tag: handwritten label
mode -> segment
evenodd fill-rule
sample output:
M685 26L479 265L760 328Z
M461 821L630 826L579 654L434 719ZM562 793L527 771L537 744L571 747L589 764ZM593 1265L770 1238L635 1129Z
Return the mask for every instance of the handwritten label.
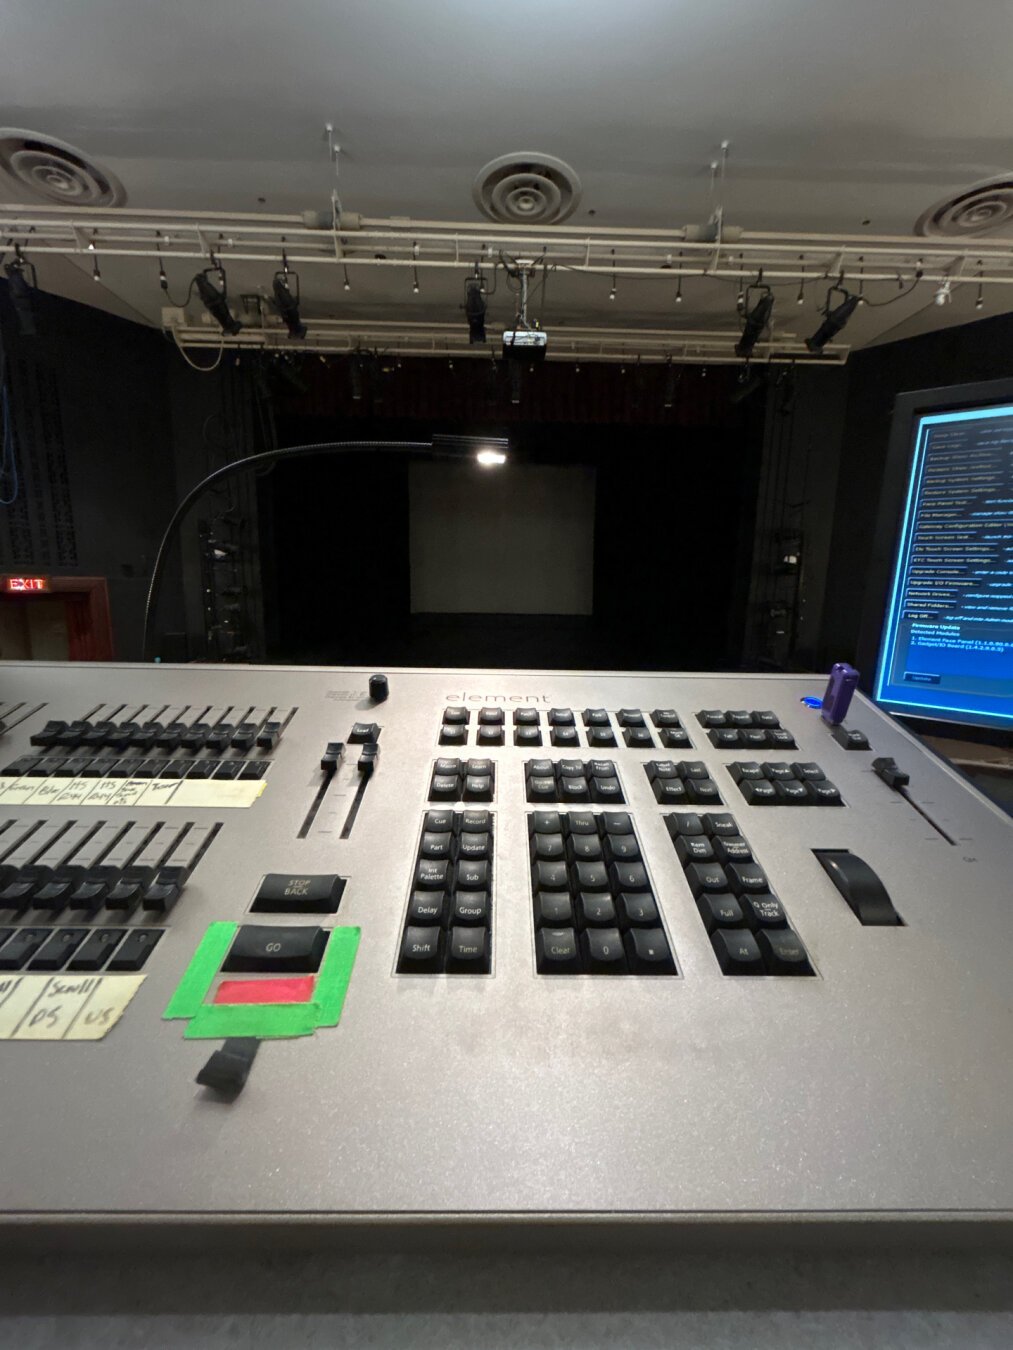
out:
M117 784L117 791L103 804L111 807L116 806L132 806L136 804L139 798L149 785L149 780L143 779L127 779L125 780L114 780Z
M23 778L0 779L0 805L26 805L108 807L150 806L243 808L252 806L267 786L266 780L193 780L170 780L95 778L53 779Z
M170 800L178 790L181 784L181 780L152 780L136 804L140 806L156 806L160 807L168 805Z
M0 979L0 1040L100 1040L115 1026L145 978L144 974L122 975L86 975L76 976L64 975L14 975Z
M64 779L42 780L35 779L36 788L27 800L28 804L35 805L54 805L57 798L64 789L68 780Z
M66 779L64 787L51 804L59 806L72 805L79 805L83 803L94 783L94 779L82 778Z
M109 805L122 785L123 780L112 778L90 779L92 790L85 799L83 805L94 806Z

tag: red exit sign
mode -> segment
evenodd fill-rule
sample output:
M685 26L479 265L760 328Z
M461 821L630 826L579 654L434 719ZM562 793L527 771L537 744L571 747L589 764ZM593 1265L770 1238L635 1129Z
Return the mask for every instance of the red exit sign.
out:
M50 579L45 576L4 576L1 583L3 591L9 593L29 593L48 592L50 588Z

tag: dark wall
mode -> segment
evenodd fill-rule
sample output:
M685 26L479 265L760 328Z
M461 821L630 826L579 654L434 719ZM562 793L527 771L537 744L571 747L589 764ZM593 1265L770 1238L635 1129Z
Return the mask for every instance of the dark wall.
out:
M353 380L347 360L303 368L304 391L278 389L275 413L279 440L290 443L362 436L425 441L435 434L508 434L518 461L591 464L596 472L594 612L591 616L411 615L408 570L408 497L406 465L397 461L303 460L279 468L261 482L261 531L277 567L266 621L276 659L384 664L617 668L734 668L739 664L751 555L755 496L763 429L763 402L737 407L730 403L736 372L685 367L668 387L665 368L547 366L525 374L518 403L501 362L493 383L486 363L422 361L370 365Z
M181 637L174 643L192 658L260 660L264 650L260 544L257 525L257 487L252 473L237 473L199 499L184 520L173 555L174 577L181 575L185 607L176 624ZM175 458L177 492L180 496L209 474L231 462L262 451L274 442L267 391L258 384L256 368L248 361L238 364L231 354L212 370L193 369L176 350L168 351L166 383ZM212 563L208 541L225 545L230 553L219 563ZM169 610L158 627L168 633ZM198 353L198 365L207 363L206 353ZM170 586L163 588L167 600Z
M819 652L821 667L842 659L859 663L867 687L872 680L875 651L860 642L862 631L875 634L884 604L884 558L876 556L875 537L894 400L900 392L1003 377L1013 373L1013 315L991 318L855 353L849 360L849 386Z
M107 576L117 656L127 660L139 656L143 606L154 553L177 489L165 378L165 342L161 334L81 305L37 292L34 298L37 335L22 336L4 284L0 286L0 328L7 357L7 374L20 488L16 502L0 509L0 570L29 570L47 574ZM175 578L166 588L166 618L178 622L179 587Z
M162 335L58 298L37 294L39 337L22 339L1 287L0 319L7 342L23 490L18 502L0 512L0 567L108 576L119 656L137 657L147 579L161 532L178 497L206 472L274 444L362 436L428 439L435 432L509 435L519 455L539 461L587 463L596 471L594 614L589 618L410 615L407 564L409 502L403 465L304 461L258 480L241 474L194 509L167 571L157 630L186 637L172 652L224 659L205 639L207 579L198 545L202 524L236 544L243 603L229 636L239 659L259 659L593 667L716 668L797 663L817 648L845 375L836 371L799 371L787 415L781 387L734 404L738 368L586 363L512 369L504 360L397 360L380 356L270 360L230 354L210 373L190 369ZM807 536L802 586L778 575L777 558L786 528L801 522ZM768 643L762 617L788 590L799 601L788 650Z
M849 377L847 368L800 368L773 371L767 398L763 453L756 504L755 541L742 665L748 669L814 669L820 664L823 601L829 563Z

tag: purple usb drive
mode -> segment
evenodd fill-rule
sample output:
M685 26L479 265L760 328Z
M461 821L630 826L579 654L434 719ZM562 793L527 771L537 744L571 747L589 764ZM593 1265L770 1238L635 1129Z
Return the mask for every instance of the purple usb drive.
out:
M833 664L822 702L821 718L830 726L840 725L846 715L855 689L859 679L859 672L847 662Z

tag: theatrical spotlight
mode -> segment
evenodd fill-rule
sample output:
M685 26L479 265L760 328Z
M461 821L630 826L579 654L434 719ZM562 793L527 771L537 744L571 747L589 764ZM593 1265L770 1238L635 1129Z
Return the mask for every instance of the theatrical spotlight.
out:
M242 325L232 314L227 303L226 276L223 268L217 265L209 268L195 276L194 283L206 310L219 324L226 335L234 336L241 331ZM220 291L208 277L213 271L221 277Z
M290 337L299 339L306 338L307 326L302 322L299 309L300 299L300 291L298 274L289 272L287 266L276 273L273 280L273 293L275 306L288 329ZM293 293L290 277L295 278L295 289Z
M825 304L822 310L825 319L815 333L806 340L806 348L813 353L821 352L827 343L844 328L861 301L859 296L850 294L843 286L835 285L828 290ZM846 297L835 309L830 308L831 297L836 292Z
M467 278L465 282L466 295L465 308L469 332L469 344L486 343L485 321L487 306L484 291L484 280L477 271L475 276Z
M745 320L741 337L735 348L736 355L748 358L769 323L775 299L768 288L765 292L748 313Z
M14 262L6 265L4 269L8 282L8 293L18 321L19 331L22 336L37 336L37 331L33 300L33 293L37 284L34 266L26 261L19 252Z

